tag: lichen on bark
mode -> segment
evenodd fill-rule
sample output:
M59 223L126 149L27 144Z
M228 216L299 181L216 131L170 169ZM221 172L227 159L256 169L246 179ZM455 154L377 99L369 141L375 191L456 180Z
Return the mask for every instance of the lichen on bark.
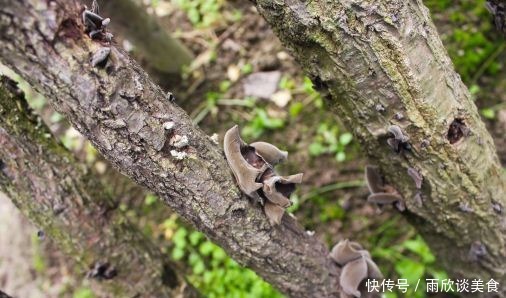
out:
M80 267L78 271L83 272L82 279L87 275L94 280L102 281L94 284L103 286L112 296L134 296L140 294L144 297L153 297L170 296L197 297L197 293L177 271L176 266L163 255L157 246L143 235L116 207L111 195L96 177L76 161L72 154L54 139L48 129L39 118L35 116L27 105L23 94L9 78L2 77L0 81L0 189L8 195L16 206L69 256L75 259ZM98 264L107 266L109 274L105 276L87 274Z
M506 223L503 213L493 206L506 206L506 182L490 135L487 131L466 88L455 71L426 9L420 1L330 1L316 0L308 1L288 0L284 1L258 0L255 5L315 84L326 96L327 102L354 133L374 163L379 165L389 184L393 184L406 200L408 210L405 214L421 232L437 255L440 263L455 277L480 278L484 280L493 278L501 283L503 296L506 290ZM393 152L386 141L390 137L387 128L391 125L398 125L409 137L411 151L400 154ZM449 129L456 119L466 125L465 134L455 142L448 140ZM408 168L416 168L423 177L423 186L419 190L407 173ZM476 241L486 246L487 254L476 258L470 258L471 248ZM464 212L458 208L460 203L468 203L472 212ZM377 111L376 105L381 105L385 110Z
M280 226L272 227L258 204L251 203L238 189L223 156L223 151L195 126L185 112L167 99L167 95L147 77L146 73L121 50L113 45L90 39L84 32L80 19L82 8L77 1L59 0L48 2L32 0L8 0L0 9L0 60L17 72L49 99L57 110L66 116L76 129L85 135L104 156L123 173L157 194L165 203L226 250L228 254L241 264L250 267L266 280L287 295L295 297L335 297L339 295L339 269L328 257L328 248L318 238L308 234L290 216L285 216ZM109 59L104 68L91 66L90 60L94 52L105 46L112 48ZM188 137L188 144L179 149L169 140L176 135ZM164 130L164 122L175 122L171 131ZM111 126L111 121L123 121L125 125Z

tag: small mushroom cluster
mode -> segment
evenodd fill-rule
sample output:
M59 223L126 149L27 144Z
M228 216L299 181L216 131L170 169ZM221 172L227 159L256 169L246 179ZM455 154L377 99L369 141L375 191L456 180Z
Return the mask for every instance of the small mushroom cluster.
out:
M377 167L368 165L365 168L365 179L370 192L371 192L367 199L368 202L374 203L380 206L394 204L397 209L402 212L405 208L404 200L395 188L389 185L384 183L383 179Z
M411 146L409 142L409 137L406 135L404 135L400 127L396 125L392 125L388 127L388 132L392 134L393 137L388 138L387 141L388 144L395 152L400 153L404 150L408 151L411 150Z
M82 14L82 20L85 27L85 31L89 36L92 39L111 41L113 36L112 34L106 31L106 27L110 22L110 18L104 18L99 15L97 2L94 0L90 11L86 6Z
M362 248L360 244L345 239L335 245L329 255L331 259L337 263L342 269L339 281L341 288L341 298L354 297L360 297L364 294L373 294L366 291L361 292L360 287L361 284L364 279L383 279L381 272L372 259L368 251Z
M280 224L281 220L286 208L291 206L290 196L295 190L295 184L301 184L303 173L287 176L280 176L274 171L274 166L287 159L288 153L279 149L274 145L264 142L256 142L248 145L241 139L238 126L236 125L227 131L224 137L224 150L227 161L232 171L241 190L249 197L259 202L264 207L264 211L269 220L272 225Z

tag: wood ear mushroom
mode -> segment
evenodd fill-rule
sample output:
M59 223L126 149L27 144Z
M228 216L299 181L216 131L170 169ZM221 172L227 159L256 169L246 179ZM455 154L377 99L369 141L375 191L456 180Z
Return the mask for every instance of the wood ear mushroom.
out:
M394 204L397 209L402 212L406 209L405 204L403 199L396 189L389 185L385 185L382 177L377 167L373 166L367 165L365 169L365 176L366 182L371 193L367 199L368 202L376 204L380 206L385 205L389 205Z
M257 190L262 187L262 183L257 182L257 180L264 172L265 168L260 169L256 168L246 161L245 157L243 156L242 151L247 149L247 144L240 138L238 126L236 125L226 132L224 139L224 150L227 161L236 179L240 189L247 195L252 198L258 198Z
M288 153L279 149L274 145L264 142L256 142L249 145L242 140L239 133L239 127L236 125L226 132L224 139L224 149L226 158L229 165L240 188L247 196L256 200L264 207L264 211L269 220L272 225L280 224L281 220L286 208L291 206L290 196L295 190L295 184L301 184L303 174L299 174L288 176L280 176L274 171L274 166L287 159Z
M387 139L388 144L395 152L400 153L404 150L408 150L407 151L411 150L411 146L409 143L409 137L406 135L404 135L400 127L396 125L392 125L388 127L388 131L393 137Z
M288 152L287 151L283 151L279 149L275 146L269 143L265 142L255 142L249 145L253 147L254 147L256 151L257 154L262 157L265 161L273 166L286 160L288 156Z
M351 242L347 239L341 241L334 246L329 256L332 260L338 264L342 269L339 281L341 287L342 293L341 297L361 297L363 293L360 288L362 281L368 278L377 279L382 279L382 275L379 269L372 259L368 251L363 249L361 245L355 242Z

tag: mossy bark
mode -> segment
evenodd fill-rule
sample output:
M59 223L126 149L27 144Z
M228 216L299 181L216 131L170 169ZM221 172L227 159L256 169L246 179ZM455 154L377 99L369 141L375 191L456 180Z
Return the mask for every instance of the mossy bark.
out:
M339 293L338 278L341 271L329 257L326 245L305 231L288 215L284 216L281 225L273 227L269 223L260 206L249 201L238 189L220 147L194 125L188 115L167 98L166 94L148 78L145 72L120 49L103 41L92 40L85 34L80 15L83 8L76 0L39 1L35 0L6 0L0 8L0 60L16 71L50 100L56 109L67 117L74 127L86 136L103 155L124 174L156 193L165 203L222 247L241 264L250 267L266 280L288 295L295 297L337 297ZM90 60L103 47L111 48L106 62L93 66ZM188 137L188 145L176 147L170 139L177 135ZM165 122L174 122L173 129L164 130Z
M478 278L488 281L491 277L500 283L501 297L506 296L506 221L504 209L506 205L506 183L491 136L487 131L467 89L456 72L441 42L427 10L420 1L339 1L259 0L254 4L326 98L328 103L353 132L374 163L379 165L388 183L394 186L405 199L407 206L406 216L424 236L442 264L453 277ZM398 125L408 137L412 150L396 153L387 144L389 125ZM423 177L422 188L418 189L408 173L409 168L416 169Z
M138 295L145 297L198 297L196 292L177 271L176 266L123 215L116 207L110 195L96 178L91 176L61 144L57 143L41 120L32 114L26 103L23 95L9 79L2 77L0 84L0 189L7 194L18 208L60 246L65 253L75 259L81 266L81 270L90 272L98 263L103 264L104 273L89 277L100 282L115 297L131 297Z

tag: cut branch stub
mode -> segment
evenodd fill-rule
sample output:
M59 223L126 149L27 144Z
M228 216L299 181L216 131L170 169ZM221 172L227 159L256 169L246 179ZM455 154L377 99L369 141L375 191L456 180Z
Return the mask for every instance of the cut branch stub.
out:
M239 133L239 127L236 125L228 130L224 139L224 149L228 164L232 170L241 190L251 198L256 199L260 204L264 206L264 211L269 220L272 225L280 224L281 220L286 208L291 206L290 196L295 190L295 184L301 184L303 173L289 176L279 176L274 170L273 166L287 159L288 153L279 149L274 145L264 142L256 142L249 145L242 140Z
M378 267L371 258L369 253L367 250L363 249L361 245L355 242L351 242L347 239L345 239L336 244L333 248L330 254L330 258L343 268L342 269L339 280L342 290L345 295L340 296L345 297L349 296L356 297L361 297L363 293L361 293L360 285L362 281L368 278L377 279L381 279L382 275Z

